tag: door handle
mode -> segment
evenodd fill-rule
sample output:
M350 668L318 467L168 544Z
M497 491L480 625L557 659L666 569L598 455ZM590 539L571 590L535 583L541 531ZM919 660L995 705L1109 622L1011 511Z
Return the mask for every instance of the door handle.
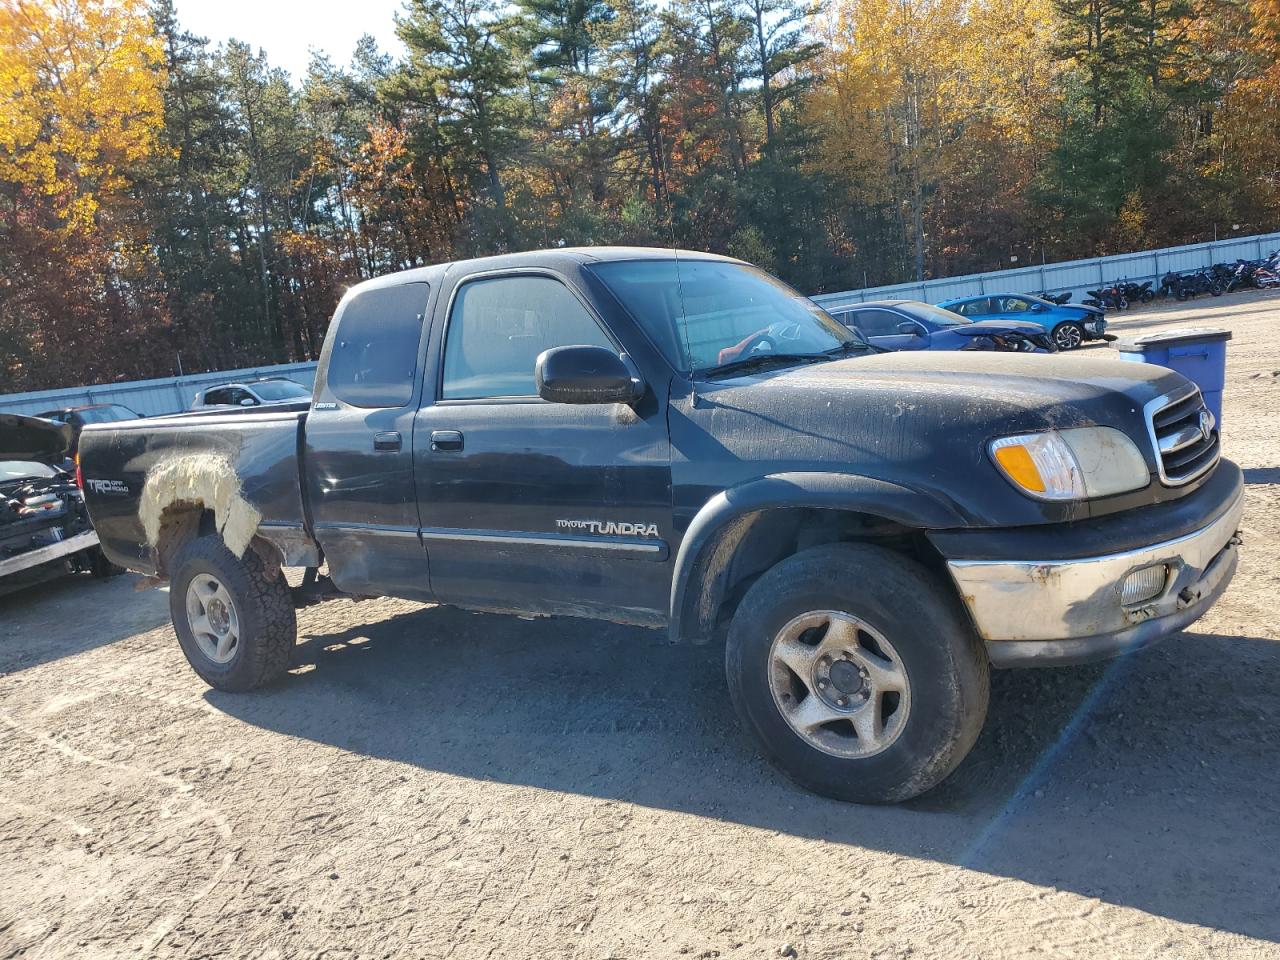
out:
M434 430L430 436L430 447L432 451L458 451L463 449L463 436L461 432L453 430Z
M402 441L401 434L396 431L375 433L373 440L373 446L375 451L380 452L393 452L400 451L402 447Z

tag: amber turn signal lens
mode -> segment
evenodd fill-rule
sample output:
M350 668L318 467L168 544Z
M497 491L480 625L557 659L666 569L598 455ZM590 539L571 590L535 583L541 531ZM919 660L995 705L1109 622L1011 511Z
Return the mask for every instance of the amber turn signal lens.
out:
M1010 445L995 449L993 453L1000 466L1015 483L1027 490L1035 492L1044 492L1046 488L1042 478L1031 455L1023 445Z

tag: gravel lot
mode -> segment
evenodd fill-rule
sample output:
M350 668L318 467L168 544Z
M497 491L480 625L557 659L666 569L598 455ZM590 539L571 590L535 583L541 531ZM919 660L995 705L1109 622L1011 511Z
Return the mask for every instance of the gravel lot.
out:
M763 764L737 727L724 689L720 649L668 645L661 633L569 620L526 621L392 601L336 602L301 612L295 670L283 685L252 695L210 692L186 666L168 625L166 593L136 590L132 575L103 583L74 578L0 601L0 957L488 957L641 958L1280 957L1280 599L1280 430L1280 296L1252 293L1134 312L1117 329L1210 324L1233 329L1225 410L1227 452L1245 468L1249 486L1242 567L1227 597L1190 631L1122 661L1086 668L996 674L987 729L970 758L939 791L897 808L866 808L825 801L800 791Z

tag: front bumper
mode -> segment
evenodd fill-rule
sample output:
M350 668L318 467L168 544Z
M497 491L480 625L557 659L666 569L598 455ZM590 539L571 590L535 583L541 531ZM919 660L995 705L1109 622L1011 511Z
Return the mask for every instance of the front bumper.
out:
M1203 615L1223 592L1233 576L1238 558L1238 527L1243 511L1243 489L1236 487L1233 500L1201 529L1156 544L1102 555L1060 560L950 560L947 565L980 636L985 640L992 664L999 667L1063 665L1103 659L1135 649L1182 629ZM1132 572L1162 564L1168 573L1162 590L1152 598L1128 605L1121 602L1120 586Z
M1095 339L1102 338L1106 331L1107 321L1100 317L1098 318L1087 318L1082 325L1089 339Z

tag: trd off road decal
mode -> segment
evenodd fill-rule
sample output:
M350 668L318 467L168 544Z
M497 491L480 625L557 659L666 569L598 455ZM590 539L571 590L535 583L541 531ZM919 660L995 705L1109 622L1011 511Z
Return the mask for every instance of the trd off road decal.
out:
M605 536L626 536L659 537L657 524L636 523L616 521L560 519L556 521L558 528L584 531L593 534Z
M94 492L101 495L128 496L130 491L126 482L121 480L103 479L86 479L84 483Z

